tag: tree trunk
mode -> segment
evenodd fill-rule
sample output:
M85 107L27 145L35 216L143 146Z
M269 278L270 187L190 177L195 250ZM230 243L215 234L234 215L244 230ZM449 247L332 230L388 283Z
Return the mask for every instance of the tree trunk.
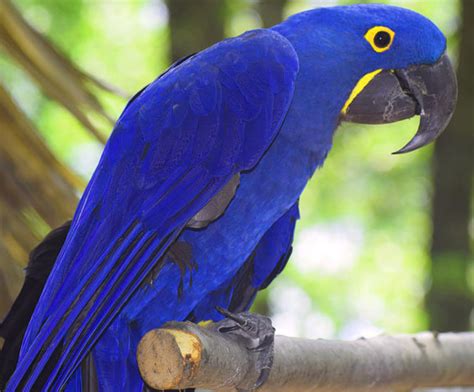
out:
M287 0L259 0L257 10L261 18L263 23L263 27L270 27L279 23L283 20L284 10Z
M449 127L436 144L433 159L434 187L432 216L433 234L431 251L432 261L432 283L426 298L426 304L430 319L430 328L439 331L461 331L470 329L470 315L474 305L473 294L468 285L468 272L472 257L470 248L469 224L471 215L470 206L472 198L472 189L474 158L474 78L473 70L474 66L474 3L470 0L463 0L461 13L462 19L459 65L458 72L459 94L457 109Z
M197 1L181 0L167 0L167 4L169 12L169 23L171 39L171 57L173 61L201 50L223 39L224 37L224 30L227 14L226 1L222 0L201 0Z

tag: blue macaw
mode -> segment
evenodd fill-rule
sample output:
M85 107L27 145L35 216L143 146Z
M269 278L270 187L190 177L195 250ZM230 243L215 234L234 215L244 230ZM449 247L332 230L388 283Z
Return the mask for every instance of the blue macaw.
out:
M298 198L316 169L322 165L331 148L333 136L340 122L385 123L420 115L420 126L414 138L400 152L415 150L436 138L446 127L456 102L456 77L445 53L446 39L437 27L425 17L405 9L381 5L359 5L316 9L298 14L269 29L258 29L221 42L178 63L136 95L125 108L115 126L98 165L82 197L59 254L28 325L15 371L7 384L6 391L67 390L142 391L144 387L134 358L139 340L148 331L170 320L221 320L217 305L236 313L248 309L258 291L267 286L284 267L289 256L298 214Z

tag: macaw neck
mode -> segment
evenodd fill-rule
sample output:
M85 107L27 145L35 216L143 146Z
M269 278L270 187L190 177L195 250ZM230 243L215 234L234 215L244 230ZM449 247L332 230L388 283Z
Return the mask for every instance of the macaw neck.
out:
M352 74L346 71L341 61L331 54L331 49L323 39L318 44L312 43L310 52L307 45L300 40L301 35L294 35L293 30L284 23L271 28L287 38L294 47L299 59L299 70L296 81L294 95L288 112L279 134L284 139L309 157L313 171L323 163L331 147L334 133L339 124L341 110L356 82ZM317 43L316 37L313 37Z
M333 92L328 92L325 87L324 79L313 72L312 74L301 68L297 78L294 95L286 117L279 134L280 137L309 157L314 170L318 166L322 164L332 146L332 139L339 122L340 107L342 107L329 96Z

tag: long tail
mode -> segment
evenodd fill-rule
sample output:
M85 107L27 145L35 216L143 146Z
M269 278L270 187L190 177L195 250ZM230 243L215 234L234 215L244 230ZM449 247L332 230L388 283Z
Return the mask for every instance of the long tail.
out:
M14 371L16 366L24 334L40 296L58 255L63 245L70 228L71 222L69 221L60 227L50 232L45 238L30 254L29 261L23 286L18 296L4 320L0 324L0 336L5 339L3 347L0 351L0 391L4 389L8 380Z

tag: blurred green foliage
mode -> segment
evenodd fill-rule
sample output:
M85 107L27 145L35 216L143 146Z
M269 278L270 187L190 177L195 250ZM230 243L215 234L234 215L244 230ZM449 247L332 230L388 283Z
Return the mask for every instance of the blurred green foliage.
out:
M418 119L392 125L372 127L344 125L338 130L333 149L325 165L310 183L301 200L301 220L298 226L294 255L282 276L260 298L267 298L279 332L293 335L354 337L362 334L369 335L382 330L389 332L410 332L427 328L427 319L423 309L423 296L428 284L427 275L430 222L430 148L403 156L390 155L414 134ZM169 42L166 7L162 1L132 0L17 0L17 4L27 18L85 70L96 76L133 93L155 78L168 64ZM101 148L69 113L42 96L28 77L0 54L0 75L58 157L87 178L94 167ZM444 0L407 1L382 1L414 9L428 16L449 36L451 50L456 48L456 32L458 20L458 1ZM239 0L229 4L230 22L225 30L229 36L260 26L261 21L251 1ZM287 15L316 6L348 2L349 1L290 1L286 9ZM118 116L125 101L102 93L102 102ZM261 300L255 306L263 306Z

